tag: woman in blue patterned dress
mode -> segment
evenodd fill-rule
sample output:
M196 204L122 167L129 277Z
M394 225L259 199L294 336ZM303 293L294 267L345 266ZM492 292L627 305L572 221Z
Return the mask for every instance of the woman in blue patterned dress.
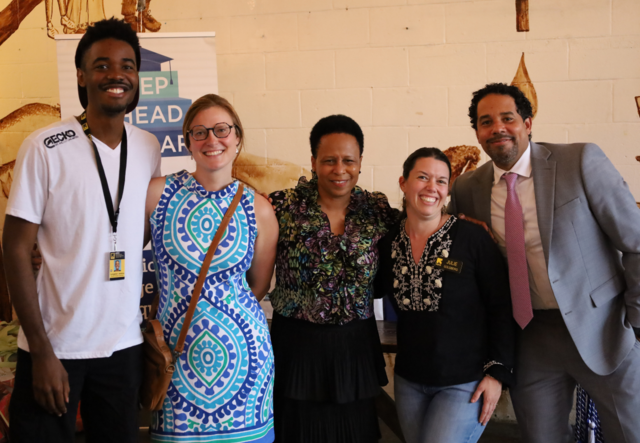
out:
M240 204L234 214L213 258L185 343L185 349L179 360L161 410L153 413L151 436L152 442L248 442L269 443L274 440L272 396L273 386L273 356L267 322L258 302L268 291L274 265L278 226L271 206L265 198L245 188ZM179 335L201 265L218 226L239 187L232 177L232 165L243 144L242 126L234 109L224 98L211 94L196 100L185 116L183 131L186 144L196 163L195 173L183 171L153 180L149 188L146 209L150 224L152 243L160 290L157 318L162 322L166 342L173 348Z

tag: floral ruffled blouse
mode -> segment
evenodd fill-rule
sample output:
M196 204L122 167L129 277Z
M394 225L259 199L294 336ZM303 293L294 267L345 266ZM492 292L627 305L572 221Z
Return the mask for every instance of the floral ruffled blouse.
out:
M373 316L373 282L378 266L378 242L398 218L399 212L389 206L386 195L376 192L371 193L356 186L351 195L351 200L345 220L345 233L336 237L331 231L328 217L322 211L318 203L317 179L308 180L302 176L295 188L275 192L270 195L279 224L279 236L276 263L276 286L270 297L274 310L281 315L320 324L335 324L342 325L356 319L366 319Z

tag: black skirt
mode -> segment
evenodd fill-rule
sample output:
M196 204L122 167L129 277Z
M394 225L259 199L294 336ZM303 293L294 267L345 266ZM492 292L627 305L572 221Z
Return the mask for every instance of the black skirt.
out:
M380 392L380 386L386 385L388 381L384 368L385 364L374 318L353 321L345 325L322 325L285 317L274 312L271 333L275 362L274 409L276 443L368 443L377 442L380 436L374 400Z

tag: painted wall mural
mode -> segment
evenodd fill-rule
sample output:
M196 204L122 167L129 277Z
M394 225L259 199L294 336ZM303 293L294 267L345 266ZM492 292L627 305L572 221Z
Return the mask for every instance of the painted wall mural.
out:
M106 18L104 6L104 0L54 0L38 0L12 0L0 13L0 44L17 31L21 23L33 10L37 6L44 1L46 17L46 32L48 37L52 38L61 31L65 34L72 34L83 33L90 24ZM151 15L150 6L151 0L123 0L121 13L125 21L130 24L132 28L138 32L158 32L161 28L161 23ZM58 18L61 26L60 31L54 23Z

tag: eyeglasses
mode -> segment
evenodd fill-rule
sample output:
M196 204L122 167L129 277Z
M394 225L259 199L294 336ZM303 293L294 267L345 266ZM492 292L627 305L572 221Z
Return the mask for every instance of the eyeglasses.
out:
M221 122L216 124L213 128L208 128L202 125L198 125L193 127L188 133L192 136L194 140L199 141L205 140L208 136L210 131L212 131L215 137L220 139L228 137L231 131L231 129L235 127L226 123Z

